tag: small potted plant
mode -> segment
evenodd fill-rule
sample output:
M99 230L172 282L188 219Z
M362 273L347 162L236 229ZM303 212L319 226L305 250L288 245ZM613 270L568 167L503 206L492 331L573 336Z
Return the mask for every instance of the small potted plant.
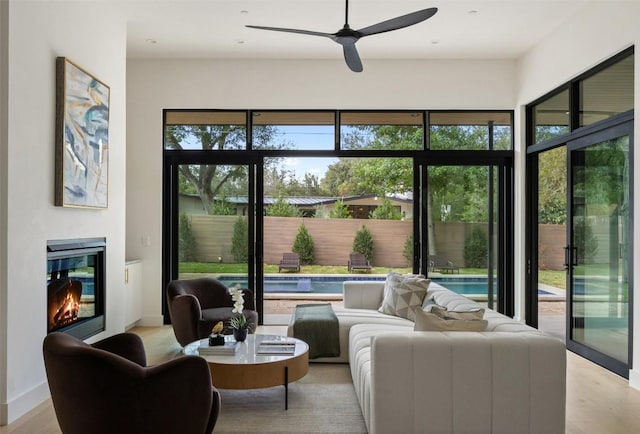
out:
M233 334L236 341L241 342L245 341L248 333L249 333L252 325L251 324L243 313L244 301L242 289L238 286L234 288L229 288L229 293L231 294L234 305L232 312L235 314L230 320L229 324L233 331Z

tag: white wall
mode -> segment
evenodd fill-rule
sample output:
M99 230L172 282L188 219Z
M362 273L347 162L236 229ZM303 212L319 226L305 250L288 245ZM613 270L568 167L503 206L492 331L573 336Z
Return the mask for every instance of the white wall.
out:
M92 340L124 330L122 308L125 241L125 172L126 22L108 3L56 1L12 1L8 6L9 17L2 20L2 34L8 34L8 53L2 55L2 73L8 60L8 96L2 98L2 106L8 101L7 137L6 159L12 164L5 164L5 146L0 147L2 174L0 178L0 210L10 210L6 221L0 212L0 229L9 254L0 256L2 314L0 314L2 391L0 405L3 424L12 421L41 402L49 394L42 358L42 342L46 332L46 240L89 237L107 237L107 269L106 332L96 336ZM55 58L65 55L110 86L109 208L104 211L54 207Z
M7 205L6 201L7 193L7 148L8 104L7 96L8 88L8 37L9 33L8 16L8 3L0 1L0 385L6 384L7 380L5 367L7 362L6 357L6 327L7 301L6 292L7 284L6 261ZM0 403L6 402L6 388L0 387ZM4 406L0 406L0 422L6 419Z
M518 107L523 110L523 106L591 68L624 49L636 44L640 41L640 28L637 23L640 16L640 2L599 2L589 5L519 60L518 65ZM630 385L640 389L640 320L636 319L633 328L634 344L633 358L636 368L630 371ZM523 210L524 206L524 174L520 172L519 183L516 193L516 205L517 215L516 228L524 226ZM634 263L631 269L637 269L640 262L640 213L637 199L634 220L635 231L634 238ZM635 112L640 113L640 67L639 56L636 51L635 78ZM518 232L516 242L516 263L522 271L524 252L524 234ZM635 272L634 279L635 293L633 311L640 312L640 273ZM525 151L521 147L516 149L516 167L524 167ZM636 144L640 143L640 131L639 122L636 117L634 140ZM640 152L634 151L635 174L640 166ZM637 195L640 190L640 176L635 175L634 190ZM524 288L524 275L516 270L516 276L522 277L516 285Z
M401 61L387 62L366 61L364 73L356 74L348 70L342 61L281 61L129 60L127 72L127 140L130 145L127 151L127 257L143 259L144 304L142 325L155 325L161 322L162 260L161 254L162 194L162 108L261 109L512 109L515 105L515 62L506 60L486 61ZM149 246L142 246L143 238L152 241Z

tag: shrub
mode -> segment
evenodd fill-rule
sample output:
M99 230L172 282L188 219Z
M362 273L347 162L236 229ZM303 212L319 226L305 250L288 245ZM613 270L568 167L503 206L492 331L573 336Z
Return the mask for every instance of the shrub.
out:
M285 217L296 217L300 216L300 212L294 205L290 204L282 197L278 197L274 203L267 207L266 212L266 216Z
M220 199L215 201L211 207L210 214L213 215L235 215L236 211L235 207L225 198L227 197L223 197Z
M179 219L178 232L179 230L179 261L184 262L194 262L196 259L196 242L191 225L190 219L186 213L181 213Z
M413 233L410 233L407 237L404 244L403 251L403 256L407 259L407 263L410 268L413 265L414 247L413 245L414 243Z
M314 259L314 245L313 240L306 227L303 222L300 226L292 247L292 252L297 253L299 257L302 264L309 264L313 263Z
M356 253L360 253L364 255L369 262L371 263L373 256L373 238L371 233L364 224L356 233L353 243L352 251Z
M239 217L234 224L233 230L231 251L235 262L238 263L246 263L248 256L248 227L246 219L242 217Z
M381 200L381 204L372 211L370 213L370 218L374 219L401 220L401 214L399 210L393 204L390 199L385 197Z
M333 209L329 212L329 217L338 219L340 218L344 219L348 219L352 218L347 206L342 200L338 200L335 204Z
M577 263L582 264L586 264L591 262L597 253L598 247L598 240L593 231L590 221L582 217L574 218L574 223L573 230L574 244L576 247Z
M473 268L486 268L488 264L488 241L485 232L480 227L475 226L465 241L464 254L465 266Z

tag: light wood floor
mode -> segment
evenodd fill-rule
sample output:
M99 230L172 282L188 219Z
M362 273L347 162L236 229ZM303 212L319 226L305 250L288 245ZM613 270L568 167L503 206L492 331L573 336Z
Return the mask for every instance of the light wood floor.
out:
M640 433L640 391L629 387L626 380L568 351L567 388L567 417L566 432L572 434L605 434ZM50 399L43 403L13 423L0 428L0 434L10 433L23 434L60 434ZM175 340L170 326L159 327L137 328L131 330L141 335L145 343L149 364L155 364L172 358L180 354L180 348ZM260 326L258 333L285 334L286 326Z

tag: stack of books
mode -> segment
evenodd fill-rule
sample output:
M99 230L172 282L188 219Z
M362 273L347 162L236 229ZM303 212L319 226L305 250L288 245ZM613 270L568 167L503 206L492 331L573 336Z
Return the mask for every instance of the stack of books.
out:
M289 339L280 339L276 340L263 340L259 345L257 352L257 354L261 354L282 355L289 355L294 354L295 350L295 340Z
M210 347L206 341L200 344L198 351L200 355L233 355L236 353L238 346L236 341L226 341L223 345L211 346Z

